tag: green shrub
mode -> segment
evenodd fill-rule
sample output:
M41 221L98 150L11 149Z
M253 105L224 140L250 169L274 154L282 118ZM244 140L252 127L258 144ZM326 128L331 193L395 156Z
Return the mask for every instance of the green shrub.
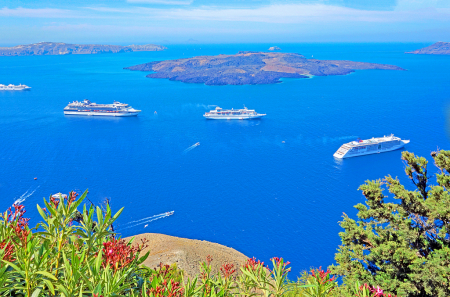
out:
M366 199L366 205L360 204L355 206L358 211L358 221L354 220L345 215L341 225L346 231L340 233L342 244L335 258L338 265L330 267L332 272L343 277L344 284L350 289L357 283L366 283L379 285L387 291L402 296L441 297L450 296L450 192L450 150L431 153L439 172L436 176L437 185L431 185L426 159L407 152L402 152L402 160L406 163L405 172L416 190L407 190L398 179L387 175L383 180L369 181L359 187ZM388 197L397 202L385 202ZM391 195L387 196L382 193L387 190Z
M24 218L25 211L23 206L15 205L4 213L0 221L0 257L2 261L0 265L0 293L4 295L35 297L40 296L89 296L94 293L100 293L109 296L121 296L141 287L146 273L139 265L144 261L147 255L140 257L139 253L144 247L144 243L136 246L115 237L111 229L111 225L121 213L122 209L113 216L108 205L104 214L100 208L88 207L84 206L81 214L77 209L86 197L86 192L77 200L77 195L74 191L66 198L44 200L45 208L37 207L43 221L31 230L28 225L28 219Z
M142 251L146 246L146 242L135 243L118 238L111 226L121 213L122 209L113 215L108 205L104 211L98 207L82 205L82 211L78 211L86 197L87 191L77 199L77 195L74 191L66 198L44 200L44 207L36 206L43 220L33 228L29 228L29 219L24 218L25 210L22 205L15 205L0 216L0 296L38 297L43 296L80 297L109 297L118 296L141 297L229 297L233 296L250 297L256 296L267 297L297 296L312 297L330 297L339 296L340 289L329 271L311 270L311 274L305 273L303 278L296 283L288 281L289 263L280 258L271 258L271 268L258 260L249 258L238 270L233 264L224 263L217 274L211 274L211 264L212 258L208 256L205 262L199 264L201 273L192 279L185 279L183 272L174 265L161 265L156 269L151 269L142 265L149 254L141 255ZM374 296L382 296L368 292Z
M135 245L132 240L128 242L116 237L111 227L123 209L112 215L108 204L104 212L98 207L83 205L82 211L77 210L86 197L87 191L77 199L76 192L71 192L69 197L56 199L52 197L44 202L45 207L36 206L43 220L33 228L28 227L29 219L24 218L25 210L22 205L15 205L4 213L0 219L0 296L25 296L29 297L48 296L63 296L67 297L78 296L170 296L174 297L189 296L281 296L288 291L287 275L290 270L282 258L272 258L272 270L261 262L251 258L240 270L240 276L236 275L236 270L232 264L223 264L218 274L211 275L211 258L201 264L201 274L193 279L184 279L183 274L176 266L162 265L154 270L141 265L148 255L141 256L141 252L146 246L146 241Z

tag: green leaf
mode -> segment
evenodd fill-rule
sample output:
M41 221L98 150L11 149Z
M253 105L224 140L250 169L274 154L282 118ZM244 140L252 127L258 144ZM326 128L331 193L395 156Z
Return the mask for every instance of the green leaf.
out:
M98 223L99 227L102 226L103 226L103 214L101 208L97 206L96 208L97 218Z
M43 210L38 204L37 207L39 213L44 220L48 219L47 218L47 216Z
M98 284L95 289L93 293L94 294L101 294L102 292L102 288L101 284Z
M39 271L37 272L36 273L36 274L40 274L45 276L56 281L58 280L55 276L46 271Z
M55 294L55 289L52 283L47 279L43 279L43 282L47 284L48 287L53 295Z
M6 263L19 273L23 278L25 278L25 274L23 270L13 263L10 262L5 260L1 260Z
M32 293L31 297L38 297L41 291L41 288L36 288L34 292Z
M61 285L58 284L57 287L58 291L62 292L65 296L66 297L71 297L70 293L68 292L66 288Z
M124 209L124 207L120 208L122 209L119 209L113 217L109 223L111 224L120 216Z
M79 205L83 202L87 195L88 191L88 189L86 189L84 193L72 204L71 208L73 211L77 209Z
M100 269L102 261L102 250L100 250L97 257L95 264L96 273L100 273Z
M150 253L150 251L148 251L144 256L140 257L136 264L139 265L143 263L148 257Z

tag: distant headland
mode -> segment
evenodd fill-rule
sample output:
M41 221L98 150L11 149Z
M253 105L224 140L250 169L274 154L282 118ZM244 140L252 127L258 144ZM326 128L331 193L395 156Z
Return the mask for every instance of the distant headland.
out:
M437 42L427 47L419 49L414 51L408 52L405 53L409 54L426 54L445 55L450 55L450 43L448 42Z
M57 55L80 54L118 53L140 51L161 51L167 48L163 46L151 44L141 45L131 45L127 46L111 45L85 44L71 44L56 42L42 42L26 45L20 45L12 47L0 47L0 56L19 56L42 55Z
M353 72L356 70L371 69L394 70L405 70L397 66L392 65L347 61L307 59L302 55L294 53L262 52L248 52L242 51L234 55L200 56L191 58L162 61L156 61L124 68L129 70L155 72L147 75L150 78L162 78L189 83L203 83L207 85L233 85L256 84L268 84L279 83L281 78L304 78L315 76L345 75Z

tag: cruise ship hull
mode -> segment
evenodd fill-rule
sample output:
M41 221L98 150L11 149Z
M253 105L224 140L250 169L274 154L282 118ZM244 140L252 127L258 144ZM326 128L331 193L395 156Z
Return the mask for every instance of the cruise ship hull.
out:
M249 116L244 116L241 115L237 116L203 116L207 119L222 120L243 120L258 119L264 116L265 115Z
M399 145L388 148L383 148L375 150L365 151L357 152L359 153L349 154L347 153L343 155L336 152L333 156L336 158L342 159L346 158L362 156L366 155L375 154L397 150L402 148L411 141L407 140L400 140L401 144Z
M67 115L87 116L99 116L118 117L124 117L137 116L138 114L138 112L123 113L113 113L93 112L82 112L68 111L64 111L64 114Z

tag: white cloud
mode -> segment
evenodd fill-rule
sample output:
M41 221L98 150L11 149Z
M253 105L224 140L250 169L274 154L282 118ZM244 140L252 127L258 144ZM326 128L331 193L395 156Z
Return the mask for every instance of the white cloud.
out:
M150 4L154 4L173 5L188 5L192 4L193 0L127 0L128 3Z
M155 34L156 31L159 35L170 34L179 34L186 36L186 34L192 33L192 28L163 26L130 26L108 25L94 25L86 23L81 24L53 23L55 24L46 25L40 28L44 31L53 32L81 32L84 36L92 35L96 36L100 31L103 35L116 36L119 34L123 34L127 36L130 36L138 34ZM235 34L242 33L242 28L220 28L204 27L202 28L195 28L196 34L220 33ZM250 29L246 31L248 32L256 33L260 30L254 29Z
M325 23L336 22L387 23L410 22L417 22L423 20L450 20L450 10L446 9L431 8L418 10L372 11L356 9L338 6L321 4L273 4L256 8L228 8L209 6L205 6L194 8L171 8L163 9L159 8L137 7L125 9L105 8L89 8L93 10L105 12L118 12L139 15L143 17L166 19L186 20L211 21L250 22L275 23L293 23Z
M397 4L395 8L397 10L412 10L428 8L450 8L450 1L446 0L397 0Z
M76 17L71 10L58 9L47 8L37 9L31 9L19 7L14 9L10 9L6 7L0 9L0 16L5 17L23 17L46 18L63 18Z

